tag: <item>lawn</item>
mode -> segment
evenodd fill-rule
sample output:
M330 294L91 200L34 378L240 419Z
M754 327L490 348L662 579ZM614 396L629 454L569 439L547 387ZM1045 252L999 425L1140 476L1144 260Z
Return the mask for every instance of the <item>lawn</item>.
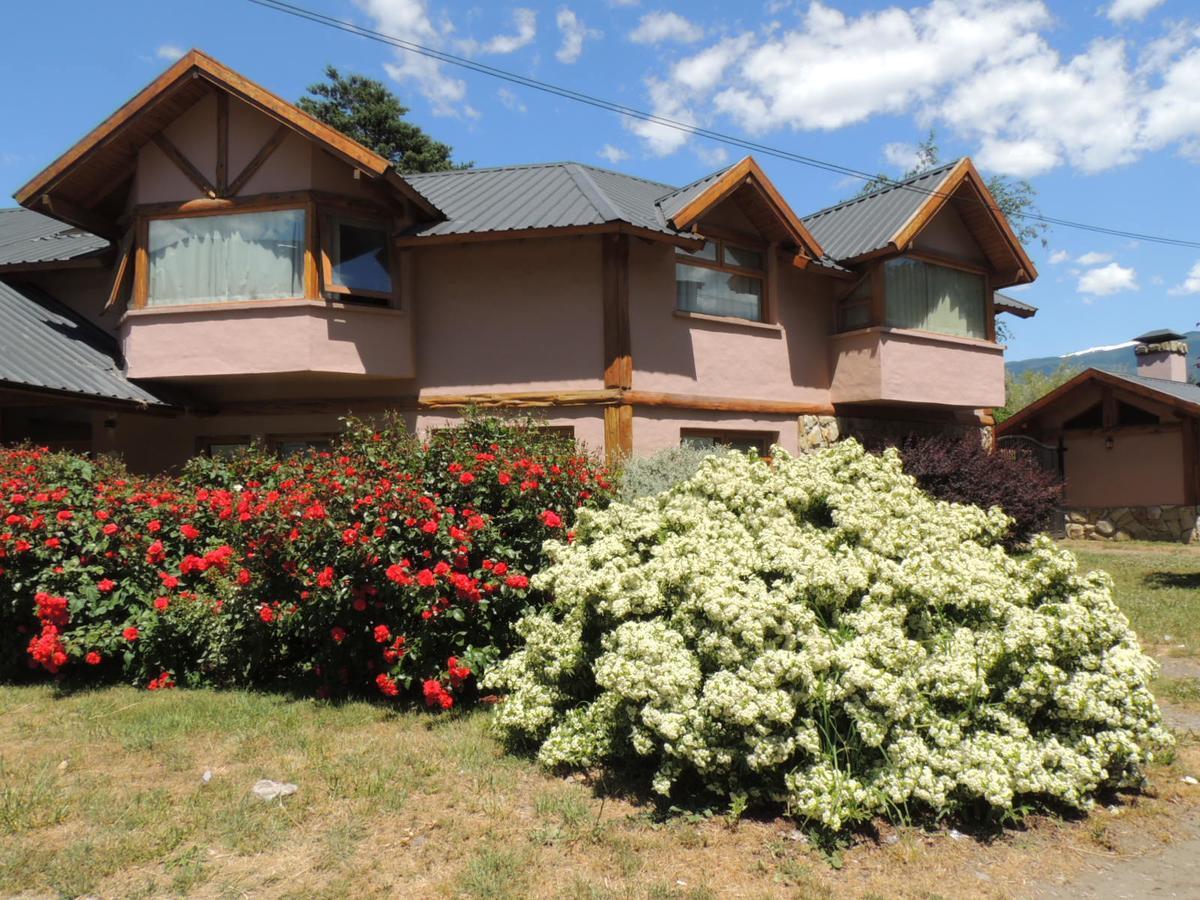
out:
M1068 878L1080 865L1142 852L1178 833L1181 821L1200 812L1200 790L1180 781L1184 774L1200 774L1200 743L1184 738L1175 759L1153 771L1148 794L1120 799L1077 822L1034 817L1025 828L985 841L952 832L886 828L831 853L811 846L787 819L769 814L736 821L721 813L660 815L642 796L614 796L601 782L553 777L521 758L506 755L487 733L487 712L437 716L360 703L337 705L241 692L104 690L63 695L44 687L0 687L0 895L136 897L172 895L504 897L1010 896L1034 879ZM1112 570L1122 604L1149 642L1192 654L1200 644L1200 555L1182 548L1085 546L1077 548L1085 565ZM266 803L250 792L260 777L296 783L298 792ZM1188 686L1172 685L1186 703Z

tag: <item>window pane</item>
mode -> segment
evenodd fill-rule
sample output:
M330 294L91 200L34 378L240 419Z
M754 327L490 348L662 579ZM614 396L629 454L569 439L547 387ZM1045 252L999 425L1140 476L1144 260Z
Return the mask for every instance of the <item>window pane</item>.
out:
M305 241L305 212L299 209L244 214L153 220L149 226L149 305L166 305L302 297Z
M717 243L708 240L701 248L695 251L681 250L681 253L688 257L716 262L717 260Z
M340 222L336 226L336 240L334 248L333 275L334 282L352 290L365 290L386 293L391 292L391 279L387 246L387 234L385 229Z
M715 315L739 317L757 321L761 320L762 292L762 279L677 263L676 270L677 292L677 307L682 310Z
M728 244L724 244L725 253L724 264L729 266L760 271L763 271L763 255L759 252Z
M885 282L888 325L982 339L986 338L984 280L981 275L907 259L888 260L885 266Z

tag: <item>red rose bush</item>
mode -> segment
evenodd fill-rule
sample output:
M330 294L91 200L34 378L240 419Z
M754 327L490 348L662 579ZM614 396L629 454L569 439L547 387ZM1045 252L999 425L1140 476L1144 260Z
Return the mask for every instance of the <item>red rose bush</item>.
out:
M604 505L610 494L606 471L571 441L525 424L475 418L419 441L392 422L379 429L355 421L332 450L280 459L257 449L232 459L197 459L175 480L130 476L117 462L29 448L0 451L0 678L53 677L78 683L122 678L156 691L180 685L245 685L337 695L370 693L388 698L410 696L437 710L475 696L476 678L516 644L512 624L535 606L529 578L542 566L545 540L567 541L577 507Z

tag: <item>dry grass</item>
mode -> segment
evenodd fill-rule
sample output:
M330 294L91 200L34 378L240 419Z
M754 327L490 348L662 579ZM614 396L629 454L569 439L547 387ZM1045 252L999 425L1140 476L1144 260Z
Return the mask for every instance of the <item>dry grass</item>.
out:
M670 897L1005 897L1023 893L1029 884L1059 881L1085 865L1116 863L1167 843L1200 816L1200 789L1181 782L1183 774L1200 775L1200 741L1183 739L1175 759L1152 771L1149 791L1075 822L1039 817L992 840L888 827L829 856L809 845L785 818L663 817L639 798L606 799L586 781L555 778L522 759L506 756L486 732L486 713L438 717L366 704L331 705L249 693L169 692L158 694L119 688L63 696L46 687L0 687L0 895L50 896L475 897L665 898ZM1085 564L1112 570L1121 603L1143 635L1177 654L1200 648L1200 552L1156 545L1075 546ZM1163 701L1184 706L1200 703L1197 679L1163 676L1158 685ZM249 789L263 777L296 782L300 792L279 802L263 803ZM1177 671L1190 672L1191 660L1178 660Z
M46 687L0 689L0 894L126 897L174 895L504 897L644 897L1009 896L1035 872L1040 879L1121 850L1127 839L1167 834L1200 800L1179 778L1183 772L1200 770L1200 745L1185 744L1178 760L1153 776L1162 793L1071 824L1042 818L989 843L907 828L858 842L830 858L800 840L791 822L678 816L662 821L648 805L601 797L588 783L549 776L526 761L505 755L486 733L486 713L447 717L395 713L365 703L334 706L245 693L179 692L152 694L121 688L59 697ZM300 792L280 802L262 803L249 790L261 776L296 782Z

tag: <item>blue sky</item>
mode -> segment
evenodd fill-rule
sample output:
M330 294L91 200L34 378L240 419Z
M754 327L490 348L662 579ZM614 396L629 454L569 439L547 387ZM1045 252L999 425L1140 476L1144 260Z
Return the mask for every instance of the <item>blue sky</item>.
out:
M741 4L644 0L457 2L450 0L298 0L300 5L484 62L709 128L865 171L901 172L915 142L934 126L946 158L970 153L984 172L1030 177L1043 214L1131 231L1200 240L1200 8L1187 0L1106 0L1068 3L1037 0L933 0L895 3L747 0ZM199 47L286 98L296 99L327 63L386 80L410 107L413 120L455 147L457 158L483 165L574 159L680 185L741 155L739 151L403 54L391 48L235 0L195 3L131 0L118 4L43 0L7 6L1 46L0 188L6 197L191 46ZM1041 278L1016 295L1041 307L1036 319L1012 322L1011 358L1047 355L1122 341L1151 328L1191 329L1200 318L1200 250L1163 246L1055 227L1045 247L1029 246ZM796 211L807 214L856 192L856 182L789 162L759 158Z

